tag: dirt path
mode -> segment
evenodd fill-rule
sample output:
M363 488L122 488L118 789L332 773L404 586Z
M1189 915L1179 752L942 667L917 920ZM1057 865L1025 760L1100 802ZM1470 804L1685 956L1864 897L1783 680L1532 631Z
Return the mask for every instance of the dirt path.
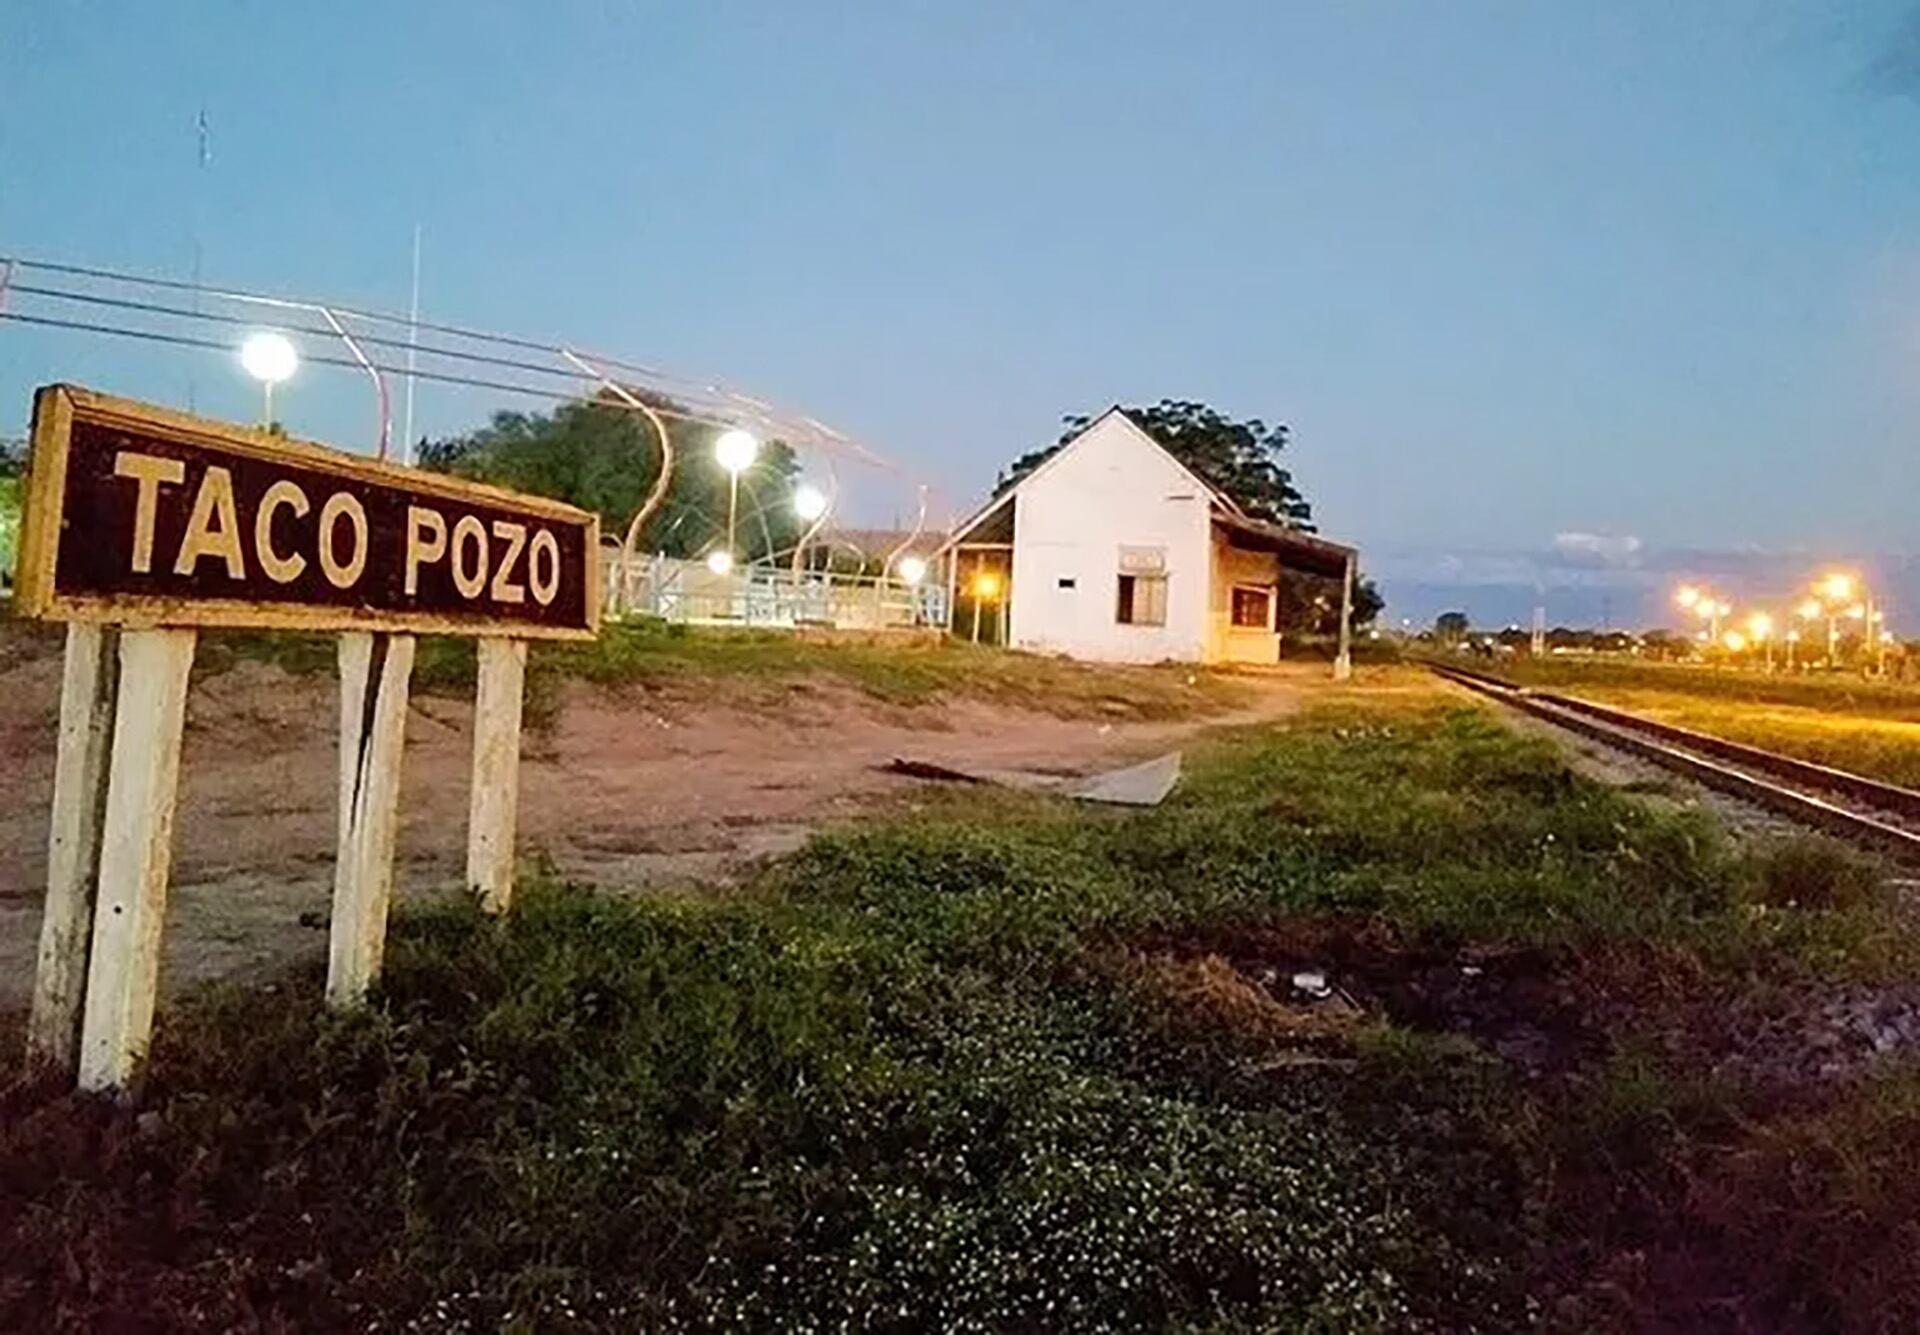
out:
M764 858L791 850L822 825L857 813L916 782L881 771L900 753L957 766L1040 773L1085 773L1151 753L1212 723L1099 723L960 702L910 709L886 706L838 682L800 681L763 689L749 706L698 702L683 686L671 692L568 687L551 728L528 734L523 765L520 850L575 878L619 887L725 880ZM289 676L276 668L246 663L195 683L190 697L163 983L170 990L211 978L252 972L321 949L332 873L337 704L331 679ZM0 1009L18 1006L29 993L40 914L60 662L57 653L0 667L0 765L9 799L0 813ZM402 895L443 888L462 873L471 739L469 705L453 699L417 696L409 724L398 861ZM1272 718L1295 708L1297 688L1283 675L1259 683L1259 706L1237 719Z

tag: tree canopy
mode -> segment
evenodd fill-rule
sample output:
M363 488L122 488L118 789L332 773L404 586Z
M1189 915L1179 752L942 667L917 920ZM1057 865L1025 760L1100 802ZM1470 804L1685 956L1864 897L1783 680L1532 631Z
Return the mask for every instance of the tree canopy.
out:
M1152 407L1130 406L1121 410L1187 468L1228 496L1250 516L1312 531L1310 506L1279 461L1288 439L1288 428L1282 424L1269 425L1258 418L1238 422L1202 403L1164 398ZM1066 429L1056 443L1019 457L999 478L996 491L1005 490L1087 429L1097 417L1078 413L1063 418Z
M1312 533L1311 506L1280 461L1290 433L1284 424L1269 424L1258 418L1236 421L1208 405L1188 400L1163 399L1153 406L1123 406L1122 411L1154 440L1199 477L1226 495L1248 515ZM1287 623L1318 633L1336 630L1338 603L1328 598L1325 586L1333 582L1289 572L1281 587L1281 615ZM1065 430L1056 442L1020 456L997 478L995 492L1001 494L1089 428L1099 415L1075 414L1064 417ZM1353 619L1356 626L1371 623L1384 608L1384 599L1370 579L1355 578Z
M485 426L466 434L423 442L418 455L424 467L568 502L601 515L605 533L618 538L651 491L660 467L660 448L646 417L604 397L566 403L551 413L499 412ZM718 428L677 417L668 417L675 462L667 495L640 535L640 548L682 557L697 556L724 539L728 512L728 477L711 455ZM784 441L764 442L755 463L741 473L736 542L744 560L766 560L793 546L800 527L790 503L798 462ZM654 406L678 412L678 405L654 396Z

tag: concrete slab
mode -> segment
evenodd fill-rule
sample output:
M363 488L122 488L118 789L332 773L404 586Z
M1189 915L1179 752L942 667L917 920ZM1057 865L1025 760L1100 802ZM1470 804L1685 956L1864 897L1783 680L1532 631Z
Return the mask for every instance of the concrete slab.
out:
M1167 797L1179 779L1181 767L1181 753L1177 751L1129 767L1092 776L1083 784L1072 791L1071 796L1082 801L1139 806L1156 806Z

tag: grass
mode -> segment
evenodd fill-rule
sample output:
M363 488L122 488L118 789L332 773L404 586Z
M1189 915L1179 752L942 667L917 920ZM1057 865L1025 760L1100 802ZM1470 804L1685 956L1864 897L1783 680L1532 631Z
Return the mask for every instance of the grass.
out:
M1500 664L1500 671L1517 681L1561 691L1646 715L1661 721L1914 787L1920 787L1920 688L1904 683L1869 682L1849 675L1769 678L1746 672L1572 660L1517 660Z
M1783 995L1838 973L1862 985L1913 976L1904 931L1856 862L1803 848L1740 850L1701 814L1634 800L1570 774L1555 752L1410 682L1378 704L1356 691L1283 727L1230 731L1189 757L1189 781L1164 808L1116 815L1021 793L932 790L918 811L825 835L725 900L660 902L537 884L504 924L452 902L396 923L383 992L364 1015L325 1017L315 974L201 995L161 1021L140 1112L96 1105L18 1077L0 1099L0 1326L577 1328L742 1327L1345 1329L1619 1325L1729 1291L1747 1318L1816 1311L1861 1329L1913 1297L1914 1249L1850 1249L1849 1238L1912 1228L1916 1209L1850 1155L1883 1152L1875 1113L1905 1118L1911 1105L1878 1093L1780 1105L1757 1087L1703 1080L1711 1038L1692 1006ZM1285 980L1301 961L1325 965L1362 1006L1353 1022L1293 1005ZM1850 1183L1860 1215L1829 1223L1815 1205L1823 1182ZM1708 1164L1752 1166L1715 1175L1724 1199L1689 1192Z
M777 701L780 684L810 678L836 681L881 702L911 707L959 697L1066 716L1142 720L1180 719L1245 706L1252 698L1245 681L1226 673L1182 665L1147 666L1093 665L942 640L917 641L800 637L784 632L696 628L640 620L608 624L592 643L535 643L529 661L529 707L535 720L550 716L562 683L578 680L616 689L631 686L727 693L728 699L751 704L758 693ZM216 673L244 660L268 662L300 675L333 671L335 658L331 636L222 631L202 637L199 670ZM454 694L471 690L475 672L472 640L424 637L416 654L415 689Z
M1497 660L1497 671L1520 683L1554 689L1579 688L1656 691L1723 700L1749 705L1779 705L1860 716L1920 721L1920 683L1866 678L1849 672L1766 675L1750 671L1687 665L1566 657L1536 660L1520 655Z

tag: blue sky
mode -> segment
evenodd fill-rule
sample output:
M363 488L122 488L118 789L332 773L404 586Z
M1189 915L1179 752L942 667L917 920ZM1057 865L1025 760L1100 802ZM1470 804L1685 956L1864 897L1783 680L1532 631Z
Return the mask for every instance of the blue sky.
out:
M1920 106L1907 4L1226 3L516 4L108 4L17 0L0 11L0 252L187 275L197 235L210 280L403 308L413 225L424 225L426 313L720 374L859 434L960 506L1070 411L1176 395L1294 426L1294 467L1327 530L1360 541L1406 615L1463 600L1483 619L1508 619L1533 584L1601 593L1615 621L1651 617L1668 571L1731 563L1759 587L1802 558L1920 556L1908 510L1920 417ZM19 428L32 384L61 377L177 402L182 357L0 326L0 431ZM363 415L349 377L287 397L290 426L345 444ZM194 372L207 410L246 417L249 389L205 363ZM423 428L468 426L473 402L427 393ZM207 109L213 165L197 168L195 118Z

